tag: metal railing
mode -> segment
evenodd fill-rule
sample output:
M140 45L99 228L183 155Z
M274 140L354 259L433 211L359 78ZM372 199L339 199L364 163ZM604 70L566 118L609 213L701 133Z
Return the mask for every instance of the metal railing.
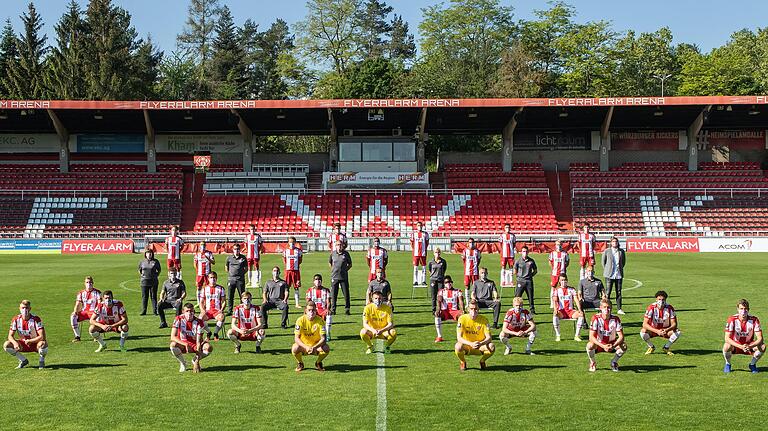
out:
M413 189L325 189L295 188L297 189L268 189L246 190L229 190L224 189L216 190L207 190L206 193L213 195L269 195L292 194L326 194L347 195L351 196L358 195L419 195L456 194L470 194L475 195L490 194L513 195L537 195L541 194L550 195L550 190L547 188L471 188Z
M26 190L0 189L0 197L9 196L19 196L23 199L31 197L71 197L75 198L82 197L97 197L99 198L111 196L118 196L123 195L127 200L129 196L149 196L153 199L159 196L175 195L179 199L181 195L179 190L170 189L156 190L130 190L126 189L122 190Z
M577 194L584 195L596 195L601 198L604 195L623 195L627 199L630 195L644 194L654 196L657 194L676 194L679 198L684 194L700 194L704 196L728 194L732 197L735 195L754 195L757 197L768 196L768 188L719 188L715 187L709 188L689 188L685 187L671 188L646 188L639 187L635 188L572 188L572 197L575 198Z

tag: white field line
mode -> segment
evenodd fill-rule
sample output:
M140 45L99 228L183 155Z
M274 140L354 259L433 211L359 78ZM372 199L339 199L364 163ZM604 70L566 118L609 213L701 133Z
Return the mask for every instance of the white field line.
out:
M377 348L377 404L376 427L376 431L386 431L387 427L387 391L385 365L385 360L383 350L383 340L377 340L376 350Z

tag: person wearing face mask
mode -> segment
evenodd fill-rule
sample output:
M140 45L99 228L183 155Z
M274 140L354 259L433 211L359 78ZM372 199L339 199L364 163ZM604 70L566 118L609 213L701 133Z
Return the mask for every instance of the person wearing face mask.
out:
M193 354L193 372L198 373L201 371L200 361L212 353L212 347L208 341L203 339L204 327L204 322L197 318L194 312L194 305L191 303L184 304L183 313L176 317L172 326L170 341L170 351L180 364L179 372L183 372L187 370L187 364L183 354Z
M246 341L255 341L255 353L261 353L261 345L265 337L265 332L263 328L262 314L260 308L252 304L252 296L250 292L246 291L241 295L241 304L235 307L232 315L231 328L227 333L228 338L235 344L234 354L240 354L241 342Z
M297 244L296 238L292 236L288 238L288 247L283 252L283 260L285 268L286 282L288 286L293 287L294 291L295 308L302 308L299 304L299 290L301 287L301 283L300 266L303 260L303 253L301 248Z
M345 233L341 232L341 224L337 222L333 224L332 230L327 239L328 250L332 252L338 249L338 243L343 244L346 248L347 244L347 237Z
M429 233L423 230L423 222L417 222L415 228L410 235L409 238L412 250L413 276L413 286L426 285L426 258L430 237Z
M252 288L259 287L261 286L261 279L260 260L261 254L265 252L263 241L261 235L256 232L255 226L252 223L249 227L249 232L245 238L246 255L248 267L248 274L249 282Z
M595 250L596 238L594 234L590 233L590 225L586 222L582 228L582 232L578 236L580 259L580 279L584 278L585 269L587 265L595 265Z
M263 328L268 329L268 311L272 309L276 309L280 310L282 314L281 321L281 328L286 330L288 319L288 304L287 302L289 293L287 283L280 278L280 268L276 266L272 268L272 279L266 282L262 297L263 301L261 307L263 318Z
M611 370L615 372L619 372L618 362L627 350L621 321L619 317L611 314L612 305L609 299L603 299L600 304L600 312L592 317L590 325L589 341L587 344L586 349L589 359L589 372L596 372L596 354L604 352L607 353L614 353L614 357L611 361Z
M101 300L101 291L95 288L93 277L87 275L84 282L85 288L79 291L77 295L73 311L71 315L71 326L75 336L72 342L79 342L81 338L79 326L79 322L86 321L90 321L92 315L98 304Z
M312 301L308 301L305 308L304 314L297 319L294 332L294 343L291 349L292 354L297 362L296 372L301 372L304 368L303 355L316 355L317 359L314 367L319 371L325 371L322 361L328 356L330 349L326 341L324 323L321 317L316 314L316 306Z
M515 260L516 246L516 237L514 233L512 233L511 224L507 223L504 226L504 233L500 235L499 240L501 263L500 282L502 287L509 287L513 286L512 268Z
M196 285L197 289L200 289L207 284L208 275L212 272L212 267L215 263L215 259L211 251L206 250L206 241L201 241L198 247L198 251L194 256L193 261L196 272Z
M225 264L226 269L228 272L228 292L227 297L230 298L241 297L245 290L245 276L248 269L247 259L241 252L241 247L238 243L233 246L233 254L227 257ZM234 305L234 301L230 301L228 313L231 316Z
M525 355L534 355L531 350L532 345L537 335L536 325L529 311L523 308L523 297L513 297L513 306L506 313L501 333L499 335L499 340L506 346L504 355L510 355L512 348L509 338L527 338L528 340L525 349Z
M331 294L329 290L322 285L322 276L316 273L313 277L313 286L308 289L306 295L306 300L315 303L315 313L325 321L325 335L326 341L331 341L331 336L332 312L330 311L331 301Z
M184 245L184 241L178 234L178 227L173 225L170 229L170 234L164 241L167 252L167 269L175 268L178 272L178 278L182 278L181 276L182 262L181 255Z
M381 269L384 274L388 263L388 251L384 248L380 246L380 239L377 237L373 239L373 247L369 248L366 259L370 269L368 277L369 282L375 279L377 270Z
M737 314L730 316L727 321L725 328L725 342L723 346L723 355L725 359L724 373L730 373L732 368L731 363L732 354L748 355L752 356L749 366L751 373L758 373L757 363L764 354L766 349L759 319L756 316L750 315L750 309L749 302L745 299L740 299L737 304Z
M612 291L615 287L616 297L616 301L618 309L617 314L623 315L622 304L622 283L624 276L624 268L626 261L625 251L619 247L619 242L616 237L612 237L610 241L610 246L603 252L602 259L604 270L603 274L605 279L605 285L607 289L607 297L610 299Z
M197 299L201 311L199 317L204 324L204 329L210 337L211 332L206 323L210 320L215 320L214 340L219 340L219 334L224 324L225 317L223 311L227 305L226 294L224 288L217 284L217 273L212 270L208 276L208 284L201 289L197 291Z
M551 269L551 296L554 296L555 290L559 284L560 275L566 274L570 261L569 254L562 250L562 241L558 239L555 243L555 250L549 253L549 262ZM550 308L554 309L554 302L550 301Z
M331 253L328 261L331 272L331 294L332 298L331 307L331 314L336 314L337 303L339 290L341 290L345 298L345 314L350 316L350 303L349 280L349 271L352 267L352 259L350 255L346 250L346 243L337 240L335 248Z
M517 284L515 290L514 296L522 296L523 291L527 295L530 306L530 311L532 314L536 314L534 302L534 285L533 281L537 271L536 263L529 255L529 251L527 246L523 246L521 250L520 256L513 266L513 272L517 279Z
M361 338L367 346L366 354L371 354L373 351L373 339L385 339L385 344L384 353L391 353L391 345L395 342L397 335L393 322L392 315L393 315L391 307L384 302L383 295L379 292L372 293L372 301L365 307L363 315L363 327L360 333Z
M435 326L437 335L434 341L438 343L443 341L442 334L442 320L449 320L457 321L463 313L464 307L464 299L461 291L454 288L451 276L446 275L443 281L443 288L438 291L438 308L435 313Z
M663 347L663 351L668 355L673 355L670 349L672 345L680 336L675 309L670 305L666 303L668 295L665 291L658 291L655 296L656 300L653 304L649 305L646 310L642 327L640 331L640 337L648 346L648 350L644 353L647 355L652 354L656 348L654 344L649 341L654 337L661 337L669 340Z
M443 282L447 269L447 262L441 256L441 249L437 246L434 251L434 259L428 262L428 270L430 274L430 293L432 305L432 312L433 314L437 311L438 292L444 287Z
M560 320L576 320L574 340L581 341L580 333L584 320L584 316L576 290L572 287L568 285L568 279L566 274L561 274L559 281L559 286L555 291L552 300L555 305L553 312L553 326L556 336L555 341L559 342L561 340L560 325Z
M469 298L470 294L469 290L473 283L479 279L479 267L481 259L481 252L476 247L473 238L469 238L465 249L462 253L462 259L464 266L464 284L465 288L464 293L465 297Z
M154 316L158 314L157 307L157 298L159 281L159 277L161 270L161 266L158 260L154 256L154 251L148 248L144 254L144 259L139 262L138 271L140 275L142 310L140 315L146 315L147 309L148 299L151 299L152 307Z
M585 269L585 278L579 281L579 297L582 310L591 309L599 309L601 299L607 298L602 281L598 278L594 277L593 265L588 265Z
M370 281L368 287L366 294L366 306L372 302L374 293L379 293L385 303L394 309L392 302L392 292L390 283L385 279L383 270L377 269L375 279Z
M178 274L175 268L168 269L168 278L164 283L160 293L160 301L158 304L158 312L160 316L160 324L159 328L168 328L164 309L174 309L176 316L180 316L183 302L186 297L186 287L184 281L178 278Z
M119 344L121 352L126 352L125 345L129 330L127 314L122 302L115 300L112 291L108 290L103 293L102 300L97 306L90 320L90 325L89 332L93 339L98 342L99 346L95 352L98 353L104 351L107 345L103 338L103 333L115 332L120 334L120 339Z
M19 314L12 319L6 342L3 345L5 351L18 359L19 363L16 368L19 369L26 367L29 363L27 358L21 353L29 353L36 352L39 356L39 361L38 365L39 369L45 369L45 360L48 350L48 346L44 327L41 318L31 313L31 304L29 300L23 300L19 305Z
M467 367L466 359L466 355L481 355L479 363L481 370L485 370L487 366L486 361L495 353L495 347L492 342L492 338L488 321L485 317L479 314L479 308L476 300L470 300L468 307L468 313L460 316L457 325L457 342L455 345L455 353L460 362L460 370L465 371Z
M500 312L501 304L495 282L487 278L488 270L487 268L480 268L479 273L479 279L473 283L470 299L476 300L480 308L485 308L493 310L493 328L498 330L498 323Z

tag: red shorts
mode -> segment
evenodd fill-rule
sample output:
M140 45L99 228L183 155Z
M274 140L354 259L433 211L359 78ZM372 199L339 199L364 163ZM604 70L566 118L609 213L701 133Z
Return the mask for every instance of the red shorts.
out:
M259 266L260 259L256 258L249 258L247 259L248 267L253 269L253 268L257 269L261 268Z
M500 264L502 269L509 268L511 269L514 265L514 258L508 257L509 258L505 258L501 257L501 262Z
M559 282L560 275L552 275L551 277L551 281L550 286L554 288L557 286L558 286Z
M198 290L204 287L207 283L208 279L207 275L203 276L196 276L196 286Z
M369 273L368 278L368 280L369 282L375 279L376 277L375 271L374 273ZM386 277L386 273L383 269L382 271L382 274L385 279Z
M740 348L734 347L733 346L731 352L734 354L742 355L746 355L750 356L754 355L754 352L752 351L746 351Z
M528 326L520 327L514 327L507 325L506 328L507 330L516 332L528 330ZM528 337L529 335L530 334L525 334L518 337ZM517 336L507 334L505 336L511 337L515 337Z
M578 312L578 310L572 309L562 309L557 311L558 316L562 319L574 319L573 315Z
M188 349L188 353L197 353L196 344L196 342L192 341L184 341L184 343L187 347ZM182 353L186 353L183 351L182 349Z
M285 280L289 287L300 288L301 286L301 282L300 271L296 270L286 270L285 275L286 279Z
M175 268L179 271L182 267L181 263L181 259L167 259L167 267L168 269Z
M446 309L444 310L440 310L439 316L441 320L458 320L459 316L460 316L464 313L460 310Z
M580 266L583 268L587 266L587 265L591 265L593 266L595 265L595 261L594 257L580 257Z
M38 343L28 343L27 340L21 339L17 340L17 341L20 347L19 353L20 352L24 353L31 352L36 352L38 351L37 346Z
M113 332L117 333L121 332L119 327L117 326L113 326L109 331L105 331L98 327L93 328L98 332ZM112 324L110 323L102 322L98 322L98 323L103 324Z
M238 341L256 341L258 333L257 332L253 332L247 335L242 335L238 333L236 333Z
M665 336L661 336L655 333L649 331L645 332L651 337L649 338L659 337L666 338L664 339L669 339L670 337L669 335ZM653 328L656 329L662 329L660 328Z
M471 286L474 282L478 280L478 275L468 275L470 276L465 275L464 278L464 285L467 287Z
M594 348L596 353L615 353L615 348L610 352L606 352L602 347L595 345Z
M412 262L413 260L413 266L426 266L426 256L413 256Z
M93 312L84 310L83 310L76 313L77 318L77 322L88 321L89 321L91 316L92 316Z
M325 319L328 314L328 310L321 308L323 307L316 306L316 314L321 317L325 320Z
M201 319L204 321L215 319L217 315L221 314L221 311L216 309L210 309L201 314Z

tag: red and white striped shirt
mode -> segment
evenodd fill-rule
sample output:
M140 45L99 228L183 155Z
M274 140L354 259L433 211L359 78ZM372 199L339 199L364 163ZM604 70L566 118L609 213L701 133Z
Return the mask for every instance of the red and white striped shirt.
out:
M211 261L213 258L212 252L206 250L196 253L194 257L194 265L196 269L196 276L206 276L212 271L211 265Z
M301 249L297 248L288 248L283 251L283 259L286 271L289 270L293 270L298 271L302 254Z
M562 251L558 252L553 250L549 255L549 262L552 270L551 275L554 276L558 276L566 273L566 270L569 264L569 256L567 252Z
M101 297L101 292L95 288L89 292L86 288L80 291L79 291L75 299L83 304L83 311L93 312L100 301Z
M459 298L463 296L463 294L460 290L456 289L440 289L438 295L442 298L441 305L441 310L459 310Z
M575 289L571 287L558 287L555 291L554 298L555 296L556 302L557 310L573 310L577 308L575 304L577 297Z
M581 257L594 258L595 250L595 237L592 233L587 234L581 233L583 234L579 234L580 254Z
M187 320L183 314L176 317L173 326L177 331L178 338L189 343L196 343L198 336L202 335L203 331L203 322L194 315L191 320Z
M94 311L94 315L96 316L96 320L100 323L109 325L117 323L124 316L126 312L122 302L120 301L113 301L111 307L102 301L99 303Z
M306 297L306 301L313 301L316 305L319 312L322 312L326 310L330 307L330 291L326 288L318 288L312 287L307 290Z
M597 338L601 343L605 344L614 342L618 338L618 334L622 329L621 321L618 316L612 315L607 319L604 319L601 314L597 314L592 317L590 326L590 330L596 332Z
M426 257L429 240L429 234L424 231L414 231L410 236L410 240L412 247L414 257Z
M262 250L263 246L263 241L261 235L257 234L249 234L245 236L246 254L246 259L260 259L260 254Z
M232 315L236 323L236 326L240 329L252 329L258 325L258 320L261 316L261 312L260 307L253 305L247 307L243 304L240 304L233 309L233 313Z
M655 303L648 306L645 313L645 318L648 318L651 326L656 329L667 328L671 326L671 320L676 318L676 313L673 307L666 303L663 308L658 307Z
M509 310L506 314L504 319L504 323L509 330L515 331L519 331L524 329L528 327L528 322L532 320L529 311L521 308L520 312L516 312L513 310Z
M499 241L501 248L501 257L506 259L507 258L514 259L515 254L516 250L515 248L516 240L516 236L512 233L504 233L499 237Z
M13 318L10 324L10 331L14 331L18 334L20 338L26 340L37 337L43 328L42 320L37 316L31 313L28 320L24 320L23 316L20 314Z
M477 249L472 249L466 248L462 255L462 259L464 263L464 276L475 276L479 275L479 266L481 258L481 252Z
M369 265L371 274L375 274L377 268L385 269L385 260L388 259L388 254L387 250L381 247L373 247L368 250L367 258Z
M346 234L339 232L341 233L335 234L333 233L329 234L327 241L329 250L331 251L335 251L335 244L338 240L339 241L343 244L347 244L347 238Z
M197 291L198 302L200 303L201 307L208 311L211 310L221 310L226 299L225 289L219 284L212 286L208 285Z
M181 259L181 251L183 247L184 243L181 237L177 236L169 236L165 238L165 243L167 251L167 260L177 260Z
M729 336L733 340L740 344L748 344L754 341L755 337L755 333L762 332L762 331L759 319L755 316L748 316L746 321L742 322L737 315L734 315L729 317L725 327L725 331Z

